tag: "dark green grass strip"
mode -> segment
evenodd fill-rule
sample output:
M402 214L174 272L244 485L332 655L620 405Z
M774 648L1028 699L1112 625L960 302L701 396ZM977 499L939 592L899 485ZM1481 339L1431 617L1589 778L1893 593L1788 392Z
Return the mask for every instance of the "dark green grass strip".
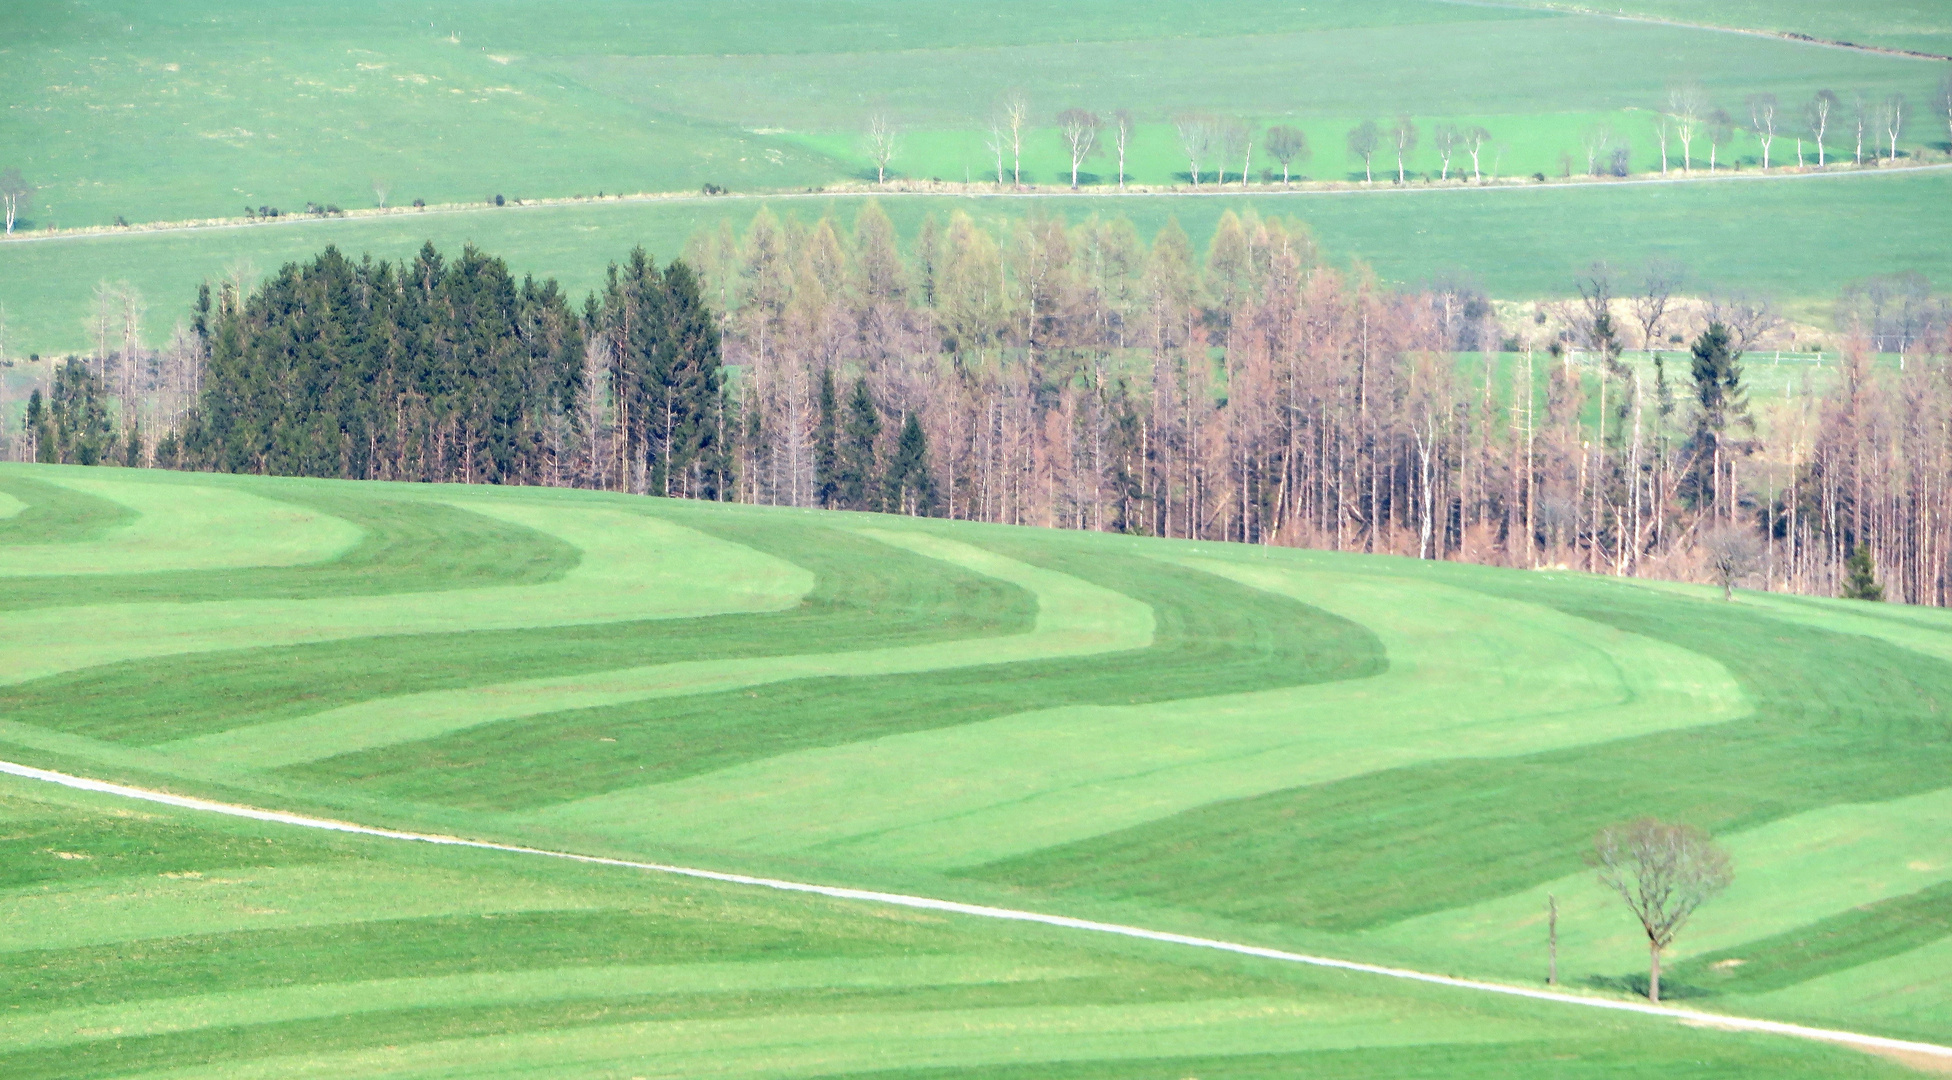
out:
M1742 994L1768 992L1928 945L1952 935L1952 882L1853 909L1771 937L1691 959L1673 970L1676 981L1713 991ZM1716 967L1725 961L1741 961L1736 966Z
M538 531L437 502L375 499L362 493L318 489L280 494L279 498L342 518L364 529L363 539L341 557L326 563L288 567L251 567L216 570L10 578L0 590L0 610L110 603L208 601L242 599L301 599L432 591L489 586L532 585L556 580L577 564L581 555L574 547Z
M1358 930L1512 893L1581 869L1593 834L1603 825L1646 814L1730 832L1836 803L1895 798L1941 788L1952 773L1952 665L1878 641L1780 621L1748 609L1593 580L1474 572L1445 579L1554 608L1691 649L1724 663L1758 705L1752 718L1518 758L1443 761L1200 807L1162 820L978 868L972 877L1099 896L1147 899L1239 918L1340 931Z
M258 837L192 828L172 821L146 818L86 819L58 816L8 816L0 820L0 889L45 884L84 882L93 879L139 876L253 866L289 865L322 861L333 857L329 848L281 833Z
M110 529L132 522L137 516L135 511L111 501L60 486L15 475L0 474L0 490L25 504L25 509L11 516L0 519L0 545L59 543L95 539Z
M159 997L362 980L576 967L888 956L940 945L939 935L865 922L794 925L762 921L763 912L700 910L689 911L608 909L527 911L492 915L456 915L172 937L67 949L0 952L0 1000L24 1008L57 1008Z
M848 1013L919 1013L947 1010L1137 1004L1197 999L1206 996L1193 986L1140 987L1124 975L944 986L915 985L887 988L828 988L630 996L511 1005L445 1006L433 1000L423 1007L266 1024L223 1027L136 1038L114 1038L12 1053L0 1052L0 1074L11 1080L91 1080L154 1070L304 1054L326 1054L450 1039L480 1038L629 1023L733 1019L818 1014L845 1025Z
M1380 644L1367 630L1324 612L1207 574L1089 544L994 540L989 545L1004 554L1077 576L1151 605L1156 621L1155 643L1149 648L1093 657L986 666L900 676L801 680L747 690L596 708L495 723L434 739L297 766L288 772L317 782L357 784L384 795L483 810L522 810L617 789L684 777L788 752L969 723L1031 710L1070 705L1125 705L1345 679L1379 672L1386 663Z
M783 558L816 574L816 586L798 608L780 613L497 631L380 637L261 649L225 651L107 665L0 688L0 717L92 737L144 745L303 715L379 697L684 660L823 652L1021 632L1035 623L1035 599L1014 586L803 519L702 521L695 515L685 523Z
M1589 1033L1571 1027L1564 1038L1476 1044L1431 1043L1357 1049L1282 1053L1052 1061L1035 1063L880 1070L823 1075L820 1080L1024 1080L1421 1080L1669 1080L1681 1080L1903 1078L1916 1073L1851 1051L1715 1033L1650 1031Z

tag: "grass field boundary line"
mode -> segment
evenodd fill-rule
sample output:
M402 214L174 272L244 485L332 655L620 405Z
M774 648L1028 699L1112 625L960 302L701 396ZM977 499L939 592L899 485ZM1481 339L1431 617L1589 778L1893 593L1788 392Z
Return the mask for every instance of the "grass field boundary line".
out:
M1542 184L1513 178L1476 185L1370 185L1338 180L1335 187L1202 190L1193 188L1166 190L988 190L977 184L946 184L940 188L853 189L706 194L686 192L536 199L499 207L469 204L433 206L411 210L363 211L335 218L287 214L271 221L221 220L188 224L158 223L116 228L95 226L69 231L0 237L0 250L11 244L117 239L137 236L394 220L423 215L479 214L650 203L753 202L918 197L1024 200L1028 199L1316 197L1478 191L1540 191L1578 188L1767 181L1789 181L1886 176L1952 170L1952 161L1898 166L1794 172L1786 171L1669 176L1641 175L1623 178L1552 180Z
M1940 62L1952 60L1952 56L1888 46L1881 46L1820 37L1797 32L1696 22L1607 10L1580 5L1547 1L1534 4L1488 3L1483 0L1444 0L1460 6L1505 8L1513 10L1546 11L1686 29L1734 34L1878 55Z
M1328 957L1113 923L899 893L835 886L479 840L457 836L396 830L180 795L68 774L0 760L0 773L72 789L256 821L395 840L533 856L861 902L1084 931L1532 1000L1665 1018L1693 1026L1819 1041L1877 1053L1921 1056L1952 1061L1952 1046L1625 1000L1591 997Z

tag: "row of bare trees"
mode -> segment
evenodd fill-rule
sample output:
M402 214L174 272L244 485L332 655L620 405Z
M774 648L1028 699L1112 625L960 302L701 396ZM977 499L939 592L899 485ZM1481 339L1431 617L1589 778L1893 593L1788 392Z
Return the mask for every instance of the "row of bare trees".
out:
M1718 171L1739 132L1754 136L1761 168L1773 167L1777 138L1795 139L1797 165L1829 165L1831 140L1841 133L1853 139L1852 159L1859 166L1878 159L1895 160L1913 109L1902 92L1875 101L1858 91L1846 102L1830 89L1820 90L1798 110L1768 92L1746 96L1738 113L1716 105L1699 82L1672 87L1653 124L1664 176L1670 173L1677 156L1682 172L1694 172L1697 145L1705 141L1709 172ZM1283 184L1290 183L1294 166L1313 157L1306 133L1289 123L1263 129L1205 111L1187 110L1171 117L1192 185L1226 182L1230 172L1244 184L1250 179L1257 150L1280 167ZM1086 161L1105 153L1116 157L1116 185L1123 191L1136 118L1124 108L1104 114L1073 106L1055 114L1054 127L1069 161L1070 186L1077 188ZM1023 187L1023 148L1033 129L1034 114L1027 96L1015 90L1003 94L987 122L986 150L992 158L997 186ZM1401 116L1386 126L1367 120L1347 130L1346 147L1350 162L1360 162L1366 182L1373 182L1377 155L1393 160L1398 184L1406 182L1421 133L1411 117ZM1430 145L1439 158L1438 179L1447 181L1468 156L1472 180L1481 182L1486 174L1486 152L1493 151L1490 173L1495 177L1502 149L1494 145L1491 132L1481 125L1439 121L1429 128ZM1609 123L1598 123L1581 131L1578 157L1568 151L1560 161L1569 177L1582 159L1588 175L1627 176L1632 170L1632 139ZM862 144L883 183L898 148L899 127L886 111L876 111L869 116ZM1952 74L1946 75L1933 99L1934 122L1948 131L1948 148L1952 148Z

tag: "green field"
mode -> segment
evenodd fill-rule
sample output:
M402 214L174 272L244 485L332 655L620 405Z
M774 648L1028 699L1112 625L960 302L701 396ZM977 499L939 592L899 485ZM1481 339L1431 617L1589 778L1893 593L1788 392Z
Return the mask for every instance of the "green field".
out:
M1668 992L1691 1006L1939 1042L1952 1038L1952 872L1945 701L1952 698L1952 623L1939 612L1619 581L1358 556L549 490L366 484L17 465L0 467L0 757L25 764L343 819L1034 909L1530 985L1542 978L1545 894L1559 898L1562 979L1577 993L1628 993L1645 959L1636 926L1580 864L1595 829L1641 812L1701 824L1734 852L1736 886L1701 912L1676 947ZM853 1075L908 1076L1554 1076L1575 1075L1876 1076L1896 1068L1843 1050L1168 948L535 860L212 819L9 779L0 784L0 978L9 984L0 1048L7 1076Z
M1915 269L1938 281L1952 280L1952 222L1939 208L1952 200L1952 171L1784 179L1735 179L1706 183L1540 187L1475 191L1427 190L1170 197L1065 196L1045 198L890 195L878 199L910 238L924 217L967 212L990 224L1042 211L1081 221L1092 214L1129 216L1147 238L1171 217L1203 248L1220 216L1228 210L1292 217L1306 223L1332 263L1363 262L1388 282L1412 286L1446 271L1463 271L1501 299L1569 295L1574 277L1599 259L1631 270L1650 258L1676 259L1689 269L1691 290L1746 289L1776 296L1804 318L1828 322L1831 299L1850 280ZM353 257L405 258L430 239L449 253L468 242L508 259L515 272L557 277L575 295L599 285L604 267L640 244L665 259L680 253L690 235L727 223L741 233L762 204L808 222L828 212L849 227L863 199L809 196L767 199L724 198L491 209L0 243L0 305L5 305L9 354L52 354L87 347L84 323L98 281L130 281L148 298L147 340L160 343L187 313L199 281L221 279L240 267L261 275L334 243Z
M1594 3L1562 3L1557 0L1532 0L1532 6L1585 10L1678 21L1693 24L1805 35L1829 41L1929 53L1941 56L1952 55L1952 27L1948 27L1943 6L1933 0L1871 0L1843 5L1823 0L1600 0Z

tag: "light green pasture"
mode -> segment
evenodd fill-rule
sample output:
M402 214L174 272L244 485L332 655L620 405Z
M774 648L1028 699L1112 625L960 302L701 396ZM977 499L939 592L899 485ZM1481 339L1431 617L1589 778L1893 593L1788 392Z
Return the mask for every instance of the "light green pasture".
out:
M1758 828L1716 838L1730 851L1736 874L1729 892L1702 907L1678 939L1669 961L1738 947L1864 905L1952 880L1952 788L1888 802L1840 805L1787 817ZM1533 976L1542 968L1547 894L1558 897L1561 970L1615 976L1637 971L1647 963L1645 936L1617 897L1604 889L1590 872L1551 881L1513 896L1408 920L1365 936L1439 956L1511 977ZM1859 988L1886 984L1866 980Z
M1740 1007L1757 1012L1824 1022L1826 1018L1847 1017L1851 1022L1884 1030L1920 1033L1929 1038L1952 1027L1952 984L1945 976L1952 968L1952 938L1943 940L1887 958L1872 961L1769 993L1739 999Z
M669 522L606 507L554 505L456 494L455 505L556 536L583 552L582 562L558 581L531 587L494 587L429 593L302 600L256 600L39 609L17 613L0 625L0 682L17 681L93 665L148 656L375 635L528 627L778 610L791 606L812 586L811 575L780 560Z
M540 679L372 700L318 714L210 734L158 746L163 752L254 768L273 768L370 748L417 740L498 720L663 697L707 693L801 678L898 674L1144 648L1152 641L1153 617L1146 605L1078 579L929 534L880 528L856 530L864 535L1026 588L1038 601L1037 623L1031 633L997 638L839 653L661 664L576 676Z
M0 565L0 577L57 574L93 574L297 565L329 561L356 544L364 533L353 524L308 508L269 499L231 487L140 482L101 469L91 476L68 470L36 473L40 479L127 506L140 516L98 540L57 544L9 546Z
M1741 691L1720 665L1677 648L1538 607L1427 583L1193 559L1186 564L1302 601L1362 624L1383 639L1392 667L1376 678L1137 706L1070 707L790 754L675 782L594 796L536 813L530 820L631 838L779 852L814 849L847 859L950 870L1108 832L1212 802L1447 757L1516 755L1731 719L1749 708Z

